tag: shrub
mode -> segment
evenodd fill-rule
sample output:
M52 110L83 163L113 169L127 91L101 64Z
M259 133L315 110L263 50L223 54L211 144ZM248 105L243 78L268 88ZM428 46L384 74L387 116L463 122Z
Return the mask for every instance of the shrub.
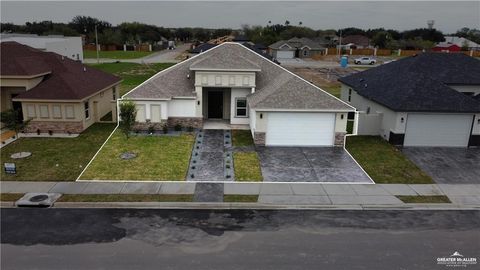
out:
M174 127L174 130L177 131L181 131L182 129L182 125L178 124L177 123Z
M120 103L120 115L119 113L120 119L120 127L128 140L131 131L135 122L137 111L134 102L128 100Z
M195 129L191 126L188 126L187 128L187 132L193 132L194 130Z
M38 135L42 134L41 133L40 129L38 129L36 130L37 134Z
M48 130L48 133L51 137L53 135L53 131L52 130Z
M162 129L163 129L163 133L166 134L168 133L168 128L165 124Z
M153 134L155 131L155 129L153 125L150 125L148 128L148 132L149 134Z

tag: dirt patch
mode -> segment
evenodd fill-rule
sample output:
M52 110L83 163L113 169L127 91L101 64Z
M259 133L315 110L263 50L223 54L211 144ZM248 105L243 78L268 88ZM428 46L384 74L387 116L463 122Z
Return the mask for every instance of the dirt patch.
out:
M330 68L324 67L326 68L319 68L304 67L300 68L291 68L290 70L308 81L320 87L327 86L339 85L338 78L342 77L358 72L358 71L352 68L346 68L336 67Z

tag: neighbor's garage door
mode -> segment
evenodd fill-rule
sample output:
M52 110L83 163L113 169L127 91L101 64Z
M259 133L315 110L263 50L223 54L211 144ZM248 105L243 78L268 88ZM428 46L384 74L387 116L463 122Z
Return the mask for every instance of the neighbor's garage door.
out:
M277 59L283 59L287 58L289 59L294 58L294 51L277 51Z
M334 137L335 117L335 113L268 113L266 140L266 145L275 146L330 146L334 144Z
M468 146L468 142L470 135L473 115L432 114L408 114L404 146L429 146L464 147Z

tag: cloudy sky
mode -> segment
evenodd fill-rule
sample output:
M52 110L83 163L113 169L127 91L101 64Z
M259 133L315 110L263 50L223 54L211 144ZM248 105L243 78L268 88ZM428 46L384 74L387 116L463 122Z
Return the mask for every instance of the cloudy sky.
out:
M89 15L107 21L115 25L125 21L136 21L168 27L176 27L197 26L201 27L218 28L224 27L237 28L244 24L257 25L264 25L270 20L274 23L283 23L287 20L296 25L300 20L304 25L317 29L335 29L352 26L363 28L371 28L382 27L402 30L422 27L426 27L426 20L435 20L435 27L447 33L453 32L462 27L480 28L480 1L461 2L457 1L444 1L440 2L428 1L423 2L411 1L400 2L390 1L375 2L359 1L350 2L346 1L308 2L277 2L273 1L261 2L230 1L222 2L182 1L178 2L156 1L141 2L135 1L108 2L88 1L81 2L69 1L46 2L40 1L30 2L24 1L5 1L1 0L1 21L22 24L28 21L51 20L55 22L69 22L74 15Z

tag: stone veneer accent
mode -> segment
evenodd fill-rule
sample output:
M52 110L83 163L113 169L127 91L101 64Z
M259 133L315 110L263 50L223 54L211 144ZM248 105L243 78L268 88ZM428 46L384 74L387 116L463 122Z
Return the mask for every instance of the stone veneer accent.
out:
M345 137L346 133L344 132L336 132L335 135L335 140L334 145L337 146L344 146Z
M174 127L175 125L179 124L183 127L188 127L199 128L199 129L203 128L203 118L199 117L169 117L167 121L167 125L170 127Z
M135 123L132 129L134 131L138 130L142 130L143 131L148 130L149 127L152 126L154 127L154 130L162 130L164 125L167 123L163 122L159 123L143 122L135 122Z
M255 145L264 146L265 144L265 133L263 132L254 132L254 143Z
M70 122L50 121L30 121L27 126L24 130L24 132L29 133L36 133L38 129L42 133L46 133L50 131L54 133L68 133L79 134L84 130L82 122Z

